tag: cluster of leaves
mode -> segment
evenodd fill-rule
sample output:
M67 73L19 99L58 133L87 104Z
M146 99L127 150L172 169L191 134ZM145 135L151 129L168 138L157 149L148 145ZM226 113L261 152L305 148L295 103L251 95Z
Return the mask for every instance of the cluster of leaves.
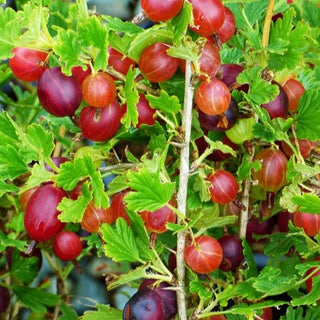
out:
M39 105L35 86L25 87L11 82L12 95L0 91L0 101L6 108L0 115L0 220L4 227L0 232L0 254L11 246L23 252L28 244L23 224L23 211L19 203L19 194L48 180L67 191L73 190L80 181L84 181L81 196L76 200L64 198L58 207L61 212L59 219L77 230L87 205L92 199L97 207L108 207L110 196L129 187L131 191L126 197L127 212L131 221L130 227L121 218L112 226L105 224L100 228L100 237L91 236L88 241L98 252L118 262L129 262L140 265L126 274L114 278L108 285L108 289L144 278L152 278L171 281L172 275L165 266L169 248L175 248L177 232L192 230L197 234L206 233L219 237L223 232L223 227L234 233L238 233L237 216L221 215L222 208L211 202L205 176L216 165L204 158L200 164L198 156L189 166L196 169L188 182L187 219L182 219L182 224L170 224L168 233L158 237L155 247L151 249L149 236L138 213L143 210L156 210L167 204L179 188L178 172L180 163L180 150L176 146L182 141L180 131L184 101L185 82L183 73L177 73L172 79L160 84L155 93L150 89L147 98L164 123L150 127L144 126L140 131L131 127L137 123L137 111L135 107L140 89L135 80L139 70L134 69L119 84L119 99L127 103L128 111L122 122L122 127L111 140L93 145L91 154L76 159L72 155L78 146L75 138L80 138L80 129L68 118L56 118L47 114ZM240 63L246 67L236 80L251 87L247 93L235 91L231 94L237 100L243 115L254 114L257 120L253 133L252 145L274 145L276 141L289 142L293 132L297 138L307 138L313 141L320 139L320 62L319 43L320 39L319 14L313 1L297 1L291 6L282 0L276 2L275 13L283 12L283 17L271 25L268 46L263 45L262 38L268 1L223 2L235 13L238 33L219 51L223 63ZM197 36L188 30L192 15L191 5L186 2L182 12L172 20L146 29L114 17L92 14L88 11L86 1L79 0L72 4L63 1L33 0L22 4L17 0L19 11L0 8L0 60L5 61L12 56L13 47L24 46L50 52L50 65L60 65L65 73L69 75L72 67L91 64L94 70L108 70L108 45L113 47L137 62L143 49L153 43L163 41L171 44L170 55L197 63L199 52ZM213 272L211 281L204 280L188 269L188 285L185 292L206 307L206 315L224 313L229 320L251 318L263 308L271 306L290 305L284 319L317 319L320 311L315 305L319 297L319 281L315 281L311 293L304 295L305 272L317 263L311 261L320 251L320 236L311 239L302 230L291 225L288 234L273 233L262 252L273 258L268 266L258 271L251 247L242 239L247 263L239 272L242 281L237 282L233 273ZM303 194L300 187L308 188L310 181L320 173L319 164L309 161L302 161L297 148L293 146L295 155L289 161L287 176L288 184L277 197L273 216L283 208L293 212L299 207L303 211L320 214L320 203L317 193ZM29 260L9 271L11 276L21 280L11 287L18 301L34 312L43 313L50 307L60 303L61 319L76 319L75 312L56 295L45 293L45 288L31 288L31 283L35 275L18 271L28 269L33 262ZM279 83L292 74L296 75L306 89L296 113L286 119L272 119L260 106L274 99L279 90L263 76L267 68ZM221 135L210 133L207 138L211 150L231 152L233 156L225 165L237 176L241 192L257 163L249 161L249 151L243 147L236 153L220 141ZM123 170L121 162L112 155L120 142L144 144L149 152L140 157L126 149L125 158L133 170ZM97 310L85 313L81 318L87 320L100 318L121 319L121 311L102 305L96 305ZM56 169L51 159L56 143L63 144L63 153L69 160ZM0 66L0 85L8 84L13 77L7 62ZM191 136L193 140L204 135L194 109ZM254 213L266 194L259 190L250 194ZM111 174L116 175L106 190L102 179ZM94 160L96 156L104 159L108 167L100 167ZM284 292L290 296L290 302L277 299ZM248 302L228 307L231 300ZM46 171L45 162L55 168L54 172ZM60 127L65 127L67 135L61 136ZM305 263L300 263L300 257L307 259ZM198 152L197 147L192 145L194 153ZM288 254L293 246L294 254Z

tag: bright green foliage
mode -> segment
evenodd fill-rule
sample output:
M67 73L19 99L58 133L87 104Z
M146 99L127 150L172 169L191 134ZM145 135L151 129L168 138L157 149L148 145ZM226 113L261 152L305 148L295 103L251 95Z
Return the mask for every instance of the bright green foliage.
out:
M237 77L237 85L249 84L249 91L232 90L232 96L239 104L239 117L250 119L252 126L247 128L247 139L234 149L221 141L226 132L207 131L199 120L197 106L187 96L193 97L198 85L199 61L206 39L188 29L193 20L191 4L187 1L179 14L169 21L155 24L147 29L119 18L92 12L87 7L87 1L24 0L15 2L19 11L0 8L0 85L12 89L8 92L0 91L0 102L4 107L0 115L0 265L3 269L0 286L5 279L14 298L34 316L42 316L54 309L60 320L78 319L77 314L64 298L66 292L48 293L45 286L34 287L32 282L36 274L37 258L24 259L21 255L30 241L24 227L24 211L19 198L24 191L44 183L52 183L69 193L83 181L81 193L76 200L64 196L57 209L61 212L58 217L69 230L77 231L87 205L93 200L96 207L108 207L118 192L126 191L123 204L131 224L119 217L113 225L103 224L98 232L82 239L88 246L79 258L92 253L112 260L112 275L107 273L106 290L113 290L127 284L137 287L143 277L169 282L175 286L182 270L168 271L168 253L175 251L178 237L186 234L186 244L201 233L218 238L225 234L241 235L245 262L235 271L225 272L219 269L202 278L185 265L184 276L188 314L196 311L200 318L208 318L212 315L223 314L229 320L253 320L267 307L285 307L288 311L280 320L317 320L320 316L319 300L320 284L319 278L314 279L312 292L305 294L306 271L319 264L313 260L320 252L320 235L310 238L290 221L288 233L281 233L275 228L272 235L252 235L259 242L252 244L245 239L246 219L253 217L262 220L275 219L280 210L297 211L320 214L319 185L319 148L313 150L310 157L303 159L296 140L293 144L289 138L320 140L319 92L320 80L320 8L315 0L295 0L292 5L285 0L275 1L273 14L282 13L282 17L275 21L266 20L269 1L222 1L234 13L237 29L235 35L226 43L213 42L218 46L222 63L241 64L245 69ZM112 47L137 62L144 49L156 42L168 43L168 55L191 61L194 73L189 83L180 69L170 80L157 84L144 79L137 66L129 70L126 76L116 80L118 102L127 106L119 131L106 142L89 142L93 152L79 157L75 156L77 150L88 142L83 138L78 122L83 102L74 116L59 118L49 115L41 106L37 97L36 83L26 83L15 79L7 62L14 47L23 46L49 53L48 66L62 66L62 71L70 76L73 66L91 67L93 71L113 72L108 63L108 46ZM265 201L269 195L258 186L251 175L261 167L254 157L264 147L278 148L282 141L289 144L294 154L288 159L286 172L287 184L275 195L273 207ZM290 112L286 118L271 118L261 105L274 100L280 91L272 80L282 84L289 78L297 78L307 90L299 101L297 112ZM234 203L223 205L212 203L209 190L208 174L220 168L230 171L238 180L239 190ZM155 211L171 202L179 219L166 225L167 231L156 236L147 232L140 211ZM53 256L52 241L39 244L61 284L65 282L73 268L72 263L62 263ZM96 304L96 310L86 311L79 319L88 320L103 319L122 320L122 311L108 305ZM140 94L144 94L157 115L155 124L136 127L138 120L137 104ZM210 161L212 151L231 153L230 157L222 161ZM6 267L4 253L14 247L14 260L10 270ZM180 182L183 162L188 155L188 182ZM52 164L52 156L58 154L69 158L59 168ZM271 257L265 267L257 266L256 253ZM204 136L208 148L200 153L196 140ZM185 137L191 136L190 149L185 152ZM183 131L187 119L191 121L191 132ZM289 301L279 301L277 295L286 293ZM186 201L179 193L184 186L187 190ZM185 115L187 102L193 107L189 115ZM270 36L263 38L270 23ZM53 168L53 173L46 170L46 163ZM113 176L108 186L103 180Z

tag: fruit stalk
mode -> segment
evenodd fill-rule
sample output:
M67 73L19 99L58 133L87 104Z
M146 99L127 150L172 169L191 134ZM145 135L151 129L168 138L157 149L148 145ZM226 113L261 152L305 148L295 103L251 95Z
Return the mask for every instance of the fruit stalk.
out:
M179 188L177 197L178 203L178 210L185 215L186 215L187 188L190 169L189 164L189 150L191 130L192 114L193 101L194 87L191 82L192 75L191 66L191 61L186 61L185 86L185 96L182 123L182 131L184 135L183 140L183 145L181 149L180 160L180 165ZM184 251L186 243L186 231L179 231L177 237L177 267L178 285L179 289L177 293L178 312L180 320L186 320L186 303L184 289L185 283ZM178 217L178 222L181 223L181 218Z

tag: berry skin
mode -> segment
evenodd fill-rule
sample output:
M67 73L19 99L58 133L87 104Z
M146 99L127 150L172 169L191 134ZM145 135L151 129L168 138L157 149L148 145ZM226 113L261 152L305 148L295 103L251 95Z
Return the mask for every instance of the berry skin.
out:
M76 233L69 231L62 231L55 236L53 244L53 249L56 256L62 260L67 261L69 261L77 258L80 253L81 253L82 249L82 245L81 241L79 237Z
M165 320L165 315L161 299L157 292L149 288L145 288L144 290L140 290L135 293L129 300L126 304L123 311L123 320Z
M209 36L219 30L223 23L225 18L225 13L223 3L219 0L189 0L193 8L194 26L189 26L193 31L200 34L200 35L205 37Z
M195 99L196 104L201 111L209 115L219 115L225 112L228 108L231 102L231 96L228 87L221 81L217 79L211 79L210 81L206 81L201 83L197 89Z
M169 80L175 73L178 67L178 59L170 56L166 53L169 48L169 45L165 43L159 42L151 45L144 50L141 55L139 61L139 67L143 75L151 82L156 82L154 83L163 82Z
M83 108L80 113L80 128L84 136L89 139L93 141L104 141L111 138L118 130L121 125L121 119L123 115L123 112L117 100L114 100L112 104L104 108L86 107Z
M195 238L193 243L187 245L185 249L184 256L186 262L192 270L200 274L206 274L211 272L219 268L223 258L223 250L219 242L215 239L206 235L202 235L196 238Z
M9 64L12 71L15 76L20 80L30 82L38 80L43 71L46 69L44 63L47 58L47 53L31 49L20 47L12 49L12 53L15 55L9 59Z
M26 230L32 239L39 242L48 240L54 237L58 232L62 230L65 224L58 220L58 216L60 213L57 209L58 205L62 199L66 194L63 190L56 187L52 184L47 184L38 188L32 195L28 202L26 207L24 219L24 223Z
M280 150L276 150L268 148L261 150L254 159L260 161L261 165L261 169L258 171L253 171L253 176L258 182L261 188L262 188L266 191L275 192L281 189L286 183L287 162L288 162L287 158Z
M109 56L108 59L108 64L112 66L115 70L124 75L125 75L129 72L130 67L135 68L136 64L134 60L133 60L128 57L126 57L120 52L109 46L108 51Z
M8 289L6 287L0 286L0 313L6 311L10 304L11 296L10 298L10 293Z
M298 227L303 228L303 229L307 235L311 237L315 236L319 233L320 227L320 214L314 214L302 212L301 213L298 209L293 215L293 221L295 226Z
M116 99L117 91L115 83L112 77L107 74L103 72L98 72L95 74L91 74L85 78L82 84L82 90L83 98L89 105L93 107L100 108L106 107L112 103Z
M234 176L230 172L220 169L208 176L208 180L212 183L209 189L211 196L211 200L216 203L221 204L226 204L234 200L238 192L238 184Z
M168 0L164 1L152 0L141 0L141 7L142 9L149 19L155 22L165 21L169 20L173 18L179 13L183 6L184 2L184 0Z
M80 85L76 79L73 76L69 77L62 73L60 67L52 67L54 68L47 69L42 73L39 79L37 87L37 92L39 100L44 109L51 114L58 117L73 116L75 112L81 104L82 94Z
M225 17L224 21L222 25L218 30L217 33L222 43L224 43L231 39L235 32L235 25L236 23L235 18L232 12L228 7L224 7Z

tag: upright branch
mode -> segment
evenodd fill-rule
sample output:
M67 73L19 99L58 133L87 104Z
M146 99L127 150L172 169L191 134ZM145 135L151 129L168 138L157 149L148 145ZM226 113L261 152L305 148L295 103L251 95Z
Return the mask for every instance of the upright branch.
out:
M185 96L182 123L182 131L184 136L181 150L180 167L179 188L177 197L178 199L178 210L186 216L187 189L190 169L189 164L189 150L191 131L192 115L193 99L194 87L191 82L191 78L192 74L190 61L187 61L186 65L185 84ZM177 292L177 296L179 319L182 320L186 319L186 305L184 285L185 272L184 261L184 251L186 243L186 231L182 231L178 233L177 242L177 273L179 290ZM179 217L179 222L182 220Z

